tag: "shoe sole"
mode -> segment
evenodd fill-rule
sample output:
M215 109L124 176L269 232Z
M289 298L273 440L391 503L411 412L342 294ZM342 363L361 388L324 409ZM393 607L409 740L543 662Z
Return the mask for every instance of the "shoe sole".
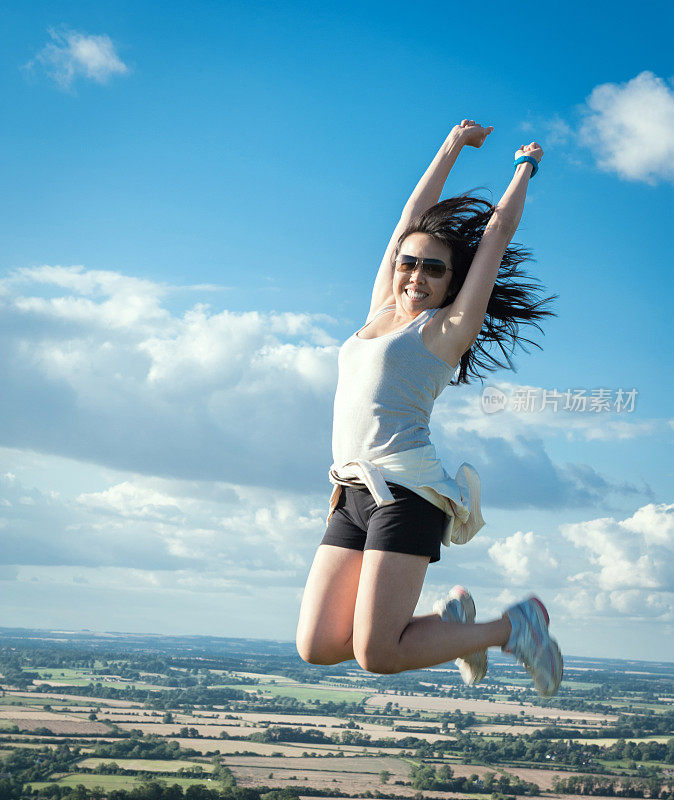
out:
M488 668L487 651L483 650L472 654L465 658L456 658L455 662L460 672L464 684L471 686L481 682L485 676ZM476 613L474 600L465 587L457 585L451 589L444 601L439 601L434 606L434 610L444 608L449 600L455 599L459 601L466 613L466 622L474 623Z
M532 594L528 599L533 602L537 613L544 624L544 630L546 631L551 652L552 661L550 670L546 676L546 680L537 682L532 670L530 668L526 668L533 678L535 686L539 695L546 697L552 696L557 692L563 676L563 658L556 640L550 636L548 631L550 618L547 609L541 600Z
M552 696L556 694L561 683L563 675L563 660L561 652L556 641L550 637L549 642L552 652L552 664L551 683L540 687L534 683L541 696L548 697Z

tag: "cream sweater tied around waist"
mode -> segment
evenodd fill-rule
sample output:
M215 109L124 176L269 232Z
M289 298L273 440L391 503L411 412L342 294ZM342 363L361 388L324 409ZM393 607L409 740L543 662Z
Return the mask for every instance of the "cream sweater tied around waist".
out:
M371 339L362 339L355 333L341 346L338 359L339 375L335 398L332 442L333 460L328 479L334 484L327 520L332 516L343 486L367 486L378 506L395 502L386 481L409 488L445 511L448 518L442 544L467 543L484 524L480 507L481 483L476 470L464 461L453 479L445 471L430 440L429 419L436 399L450 381L455 369L427 349L422 338L423 326L439 309L425 309L405 328ZM388 306L381 309L372 319L396 307Z

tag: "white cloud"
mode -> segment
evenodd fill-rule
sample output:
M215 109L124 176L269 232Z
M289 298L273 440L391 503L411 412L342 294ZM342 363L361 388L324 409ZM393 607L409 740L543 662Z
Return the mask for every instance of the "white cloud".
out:
M217 311L200 301L180 312L169 312L164 303L177 287L104 270L44 265L14 270L0 281L0 313L7 322L0 334L0 358L6 413L0 421L0 432L6 444L144 474L189 479L228 481L235 484L287 488L303 485L311 491L328 490L332 410L337 374L338 342L330 332L336 321L325 314ZM545 441L555 436L574 440L625 439L657 433L659 423L634 419L628 414L521 413L508 409L498 414L484 414L475 395L446 393L437 401L432 428L441 430L438 444L450 453L476 453L485 465L481 473L491 504L503 507L535 506L553 508L596 503L613 490L623 495L644 493L643 487L612 483L584 464L555 465L546 450ZM505 391L528 388L502 382L494 385Z
M583 607L601 611L612 610L634 616L664 615L667 619L674 619L674 504L650 504L639 509L632 517L622 520L611 518L600 518L580 523L560 525L560 529L564 538L586 553L588 569L569 575L570 591L564 593L563 601L571 612L580 613Z
M0 361L8 412L0 424L5 443L73 457L131 471L185 478L220 479L242 484L291 487L297 485L328 489L327 473L330 463L331 409L336 381L337 342L326 328L335 322L325 314L213 311L202 302L176 315L162 305L172 287L111 272L73 267L43 266L16 270L0 281L0 311L7 321L0 338ZM48 421L39 408L50 408Z
M574 462L558 464L551 457L547 449L555 439L576 442L604 441L611 442L654 436L668 428L668 421L638 419L633 413L610 411L600 412L564 411L561 402L557 412L551 406L542 411L515 410L512 402L517 393L534 392L537 398L536 405L538 410L544 389L562 391L564 387L537 387L515 384L505 381L492 381L490 387L502 392L508 401L502 411L486 414L477 395L444 393L439 399L434 410L432 428L440 434L436 437L439 449L446 445L448 452L454 454L456 468L463 459L482 464L479 470L490 504L503 508L530 506L559 509L583 506L595 507L611 493L639 496L643 499L654 499L650 487L623 481L618 482L607 479L590 464ZM445 464L451 473L452 463Z
M641 589L625 589L608 592L595 589L587 589L574 585L555 595L554 602L562 613L569 616L569 620L597 626L612 619L625 627L628 619L634 620L639 627L630 629L623 627L623 632L629 631L637 642L644 636L644 624L651 623L657 624L674 622L674 592L652 591ZM656 628L661 636L668 636L667 628Z
M129 481L124 481L100 492L84 493L77 497L77 501L88 508L119 515L126 518L166 520L175 519L176 512L180 510L173 498L152 488Z
M551 117L531 117L519 124L520 130L540 142L544 149L561 147L566 161L580 168L584 163L577 157L584 147L592 154L599 169L632 181L641 181L654 185L663 180L674 181L674 86L671 78L667 81L646 70L625 83L606 83L594 87L584 102L575 108L581 119L571 125L557 113Z
M623 530L637 534L642 537L646 545L657 545L674 550L674 506L649 504L637 510L633 516L619 523Z
M105 35L89 35L63 27L61 30L49 29L48 32L52 40L43 48L27 66L30 70L36 63L41 65L49 77L53 79L61 88L69 89L78 77L104 84L114 75L123 75L129 72L128 66L121 61L109 36Z
M579 130L579 141L593 151L600 169L615 173L622 178L654 184L661 180L674 180L674 88L651 71L644 71L625 83L607 83L596 86L586 100L582 111L585 117Z
M535 567L536 577L540 581L541 575L558 567L557 560L551 555L547 546L540 536L536 536L532 531L526 532L518 531L504 540L495 542L488 550L489 556L503 571L511 582L517 585L521 585L527 582L532 575L532 566Z
M169 586L173 574L184 588L222 585L220 576L227 575L227 584L248 591L253 583L292 581L299 584L323 532L328 502L327 493L308 494L301 489L294 492L255 489L216 482L204 483L155 478L128 474L100 491L82 493L71 499L25 485L21 480L0 477L0 495L6 502L0 510L0 563L22 568L19 579L36 567L58 583L62 576L100 570L107 586L117 575L126 576L135 571L149 581Z
M505 588L495 598L495 606L498 610L493 613L496 615L505 608L508 608L516 603L519 598L511 589Z
M150 332L159 323L171 325L171 314L161 307L161 301L169 292L171 287L151 281L104 270L86 270L82 265L68 267L44 265L39 267L17 269L0 282L0 296L13 296L12 304L16 309L34 317L111 329L140 328ZM49 298L36 295L25 297L17 293L22 285L28 285L34 292L55 289L66 289L70 294Z

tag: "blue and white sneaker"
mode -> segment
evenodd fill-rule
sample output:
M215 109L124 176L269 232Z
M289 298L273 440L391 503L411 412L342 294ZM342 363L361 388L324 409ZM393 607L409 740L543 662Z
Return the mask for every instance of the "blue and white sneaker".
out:
M438 614L442 619L456 623L473 623L475 619L475 606L472 596L463 586L456 585L450 591L444 600L438 600L433 607L434 613ZM463 680L466 685L474 685L483 680L487 671L487 650L481 650L462 658L454 659L458 667Z
M549 619L548 611L538 597L532 596L505 611L511 622L512 629L508 642L501 648L503 652L513 655L518 662L522 663L533 679L538 694L546 697L554 695L557 691L562 679L563 671L563 658L557 643L548 633Z

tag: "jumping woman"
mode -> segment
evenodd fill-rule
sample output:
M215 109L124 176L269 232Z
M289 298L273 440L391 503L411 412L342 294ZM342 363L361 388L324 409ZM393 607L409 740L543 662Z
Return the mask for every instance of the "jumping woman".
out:
M477 367L493 370L506 365L486 352L482 344L496 344L512 369L509 351L526 339L518 336L519 327L554 313L540 308L555 297L537 301L518 266L530 258L529 250L510 244L522 215L528 183L537 171L544 152L535 141L516 150L513 180L496 206L468 194L438 202L450 170L464 145L480 148L493 129L466 119L454 127L412 194L393 233L377 275L366 323L340 347L338 384L335 395L330 480L334 485L325 533L316 553L304 591L297 633L297 651L306 662L328 665L354 659L367 671L388 674L456 661L465 684L479 683L487 672L487 648L499 646L527 668L540 695L553 696L561 682L563 666L560 650L548 633L549 616L541 600L532 596L505 610L500 618L476 624L474 600L465 588L457 586L435 604L433 614L413 617L429 562L440 561L440 544L465 543L484 525L480 509L480 479L474 468L464 461L453 479L445 472L430 440L429 421L434 402L446 386L469 382L469 373L482 379Z

